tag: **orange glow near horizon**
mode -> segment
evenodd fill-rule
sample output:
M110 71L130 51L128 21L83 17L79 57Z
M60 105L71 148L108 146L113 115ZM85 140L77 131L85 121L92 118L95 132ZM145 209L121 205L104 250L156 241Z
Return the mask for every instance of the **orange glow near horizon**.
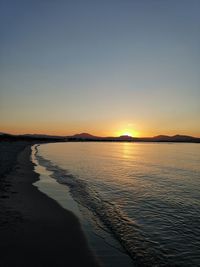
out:
M60 129L54 130L45 129L43 130L27 129L27 130L23 128L24 129L14 129L10 128L12 129L1 129L1 132L17 135L26 134L37 134L52 135L65 136L77 134L84 132L88 133L95 136L110 136L117 137L126 135L128 136L135 137L139 137L140 135L138 131L127 129L119 131L110 131L107 133L103 131L102 132L98 131L86 130L71 130L73 131Z
M178 134L186 135L190 135L196 137L200 137L200 133L195 131L191 132L177 130L169 131L161 129L157 129L153 130L149 129L144 129L146 128L137 126L138 131L130 127L126 127L126 125L121 124L109 126L108 124L104 123L104 129L107 129L102 131L103 127L99 127L95 129L89 125L84 126L84 125L69 126L64 129L63 124L55 124L53 128L52 125L42 125L38 123L37 126L34 127L35 124L30 126L28 125L23 127L19 125L17 126L7 126L1 127L0 132L17 135L24 134L44 134L49 135L68 136L85 132L95 136L100 136L104 137L109 136L118 137L124 135L135 137L152 137L158 135L168 135L172 136Z
M200 67L199 54L199 39L200 17L198 11L200 7L200 1L129 1L52 1L3 1L0 11L2 22L0 26L1 36L4 40L0 45L2 51L1 55L0 88L0 133L6 133L16 135L30 134L58 136L72 136L76 134L85 133L99 137L116 137L127 135L136 138L146 137L184 135L196 137L200 137L200 125L199 120L200 108L199 71ZM181 7L173 2L184 2ZM22 10L24 15L22 20Z
M139 136L139 132L135 130L131 129L126 129L116 132L116 135L119 136L127 135L133 137L138 137Z

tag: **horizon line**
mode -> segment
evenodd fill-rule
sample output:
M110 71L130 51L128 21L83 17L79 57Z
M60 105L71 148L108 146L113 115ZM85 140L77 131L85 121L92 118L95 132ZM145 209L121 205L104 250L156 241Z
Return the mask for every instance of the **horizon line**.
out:
M178 133L173 135L163 134L159 134L152 136L136 136L126 135L112 136L106 135L108 136L99 136L95 135L85 132L78 133L69 135L49 134L45 133L21 133L17 134L6 132L0 132L0 135L6 134L9 135L18 136L29 135L33 135L55 137L64 137L62 138L70 137L74 137L78 135L88 135L88 139L89 137L89 136L97 138L119 138L121 137L134 138L138 139L143 138L147 138L164 137L173 137L182 136L196 138L200 138L200 136L196 136L185 134L180 134Z

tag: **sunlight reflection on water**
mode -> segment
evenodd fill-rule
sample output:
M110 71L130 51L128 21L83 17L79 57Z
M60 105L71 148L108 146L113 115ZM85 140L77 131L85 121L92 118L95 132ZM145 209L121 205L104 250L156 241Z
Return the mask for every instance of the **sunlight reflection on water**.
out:
M123 239L131 253L142 254L142 257L157 257L156 261L161 263L166 262L171 265L175 264L183 266L197 266L200 262L199 258L200 234L200 217L199 213L200 203L199 197L200 175L200 146L197 144L187 144L125 143L58 143L39 146L39 154L46 159L50 160L59 167L66 170L79 180L79 182L84 181L90 190L95 190L105 205L101 206L109 211L108 219L106 214L103 215L105 220L109 220L109 226L115 231L121 233L116 233L117 237ZM90 205L92 197L86 204ZM112 225L118 224L118 229ZM100 210L98 216L102 216ZM96 204L95 209L99 209Z

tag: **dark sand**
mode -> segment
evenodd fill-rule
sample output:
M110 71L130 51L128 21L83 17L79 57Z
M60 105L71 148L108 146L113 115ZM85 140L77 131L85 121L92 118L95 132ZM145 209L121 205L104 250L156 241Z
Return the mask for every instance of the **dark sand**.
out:
M1 153L1 162L6 167L1 173L0 184L1 184L0 191L0 267L11 266L36 266L92 266L99 266L99 265L89 249L86 239L82 231L78 219L70 212L65 210L54 201L38 190L32 183L38 180L38 176L33 170L34 166L30 160L31 146L26 143L13 143L10 148L4 142L5 151L14 151L12 154ZM0 143L0 148L2 153L2 146ZM14 166L11 170L11 165Z

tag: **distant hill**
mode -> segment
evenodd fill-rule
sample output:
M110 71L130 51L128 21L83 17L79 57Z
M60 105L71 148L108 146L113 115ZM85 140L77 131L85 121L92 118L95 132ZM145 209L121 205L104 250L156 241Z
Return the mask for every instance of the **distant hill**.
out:
M72 136L68 136L68 138L83 139L94 139L95 140L103 138L101 137L95 136L88 133L79 133L81 134L76 134Z
M133 138L135 142L139 141L146 142L179 142L196 143L200 143L200 138L192 137L193 136L177 135L172 136L162 135L157 135L159 136L151 137L147 137Z
M127 141L125 140L130 141L134 139L134 138L128 135L122 135L118 137L117 138L117 139Z
M77 134L70 136L67 137L68 140L90 141L133 141L133 137L126 135L125 135L118 137L101 137L92 135L88 133L79 133L81 134Z
M70 136L57 136L41 134L35 134L13 135L4 133L0 133L0 141L31 141L35 142L39 141L44 142L56 142L77 141L100 141L121 142L174 142L196 143L200 143L200 138L184 135L173 135L175 136L160 135L152 137L132 137L127 135L123 135L118 137L101 137L92 135L88 133L83 133L77 134Z
M193 136L178 135L170 136L164 135L160 135L153 137L133 137L126 135L121 136L117 137L100 137L92 135L88 133L79 133L81 134L76 134L71 136L67 136L67 140L70 141L125 141L144 142L191 142L200 143L200 138L192 137Z
M188 142L199 141L200 139L200 138L196 138L191 136L181 135L168 136L162 135L157 136L152 138L153 139L156 141L174 142Z
M100 137L92 135L88 133L79 133L81 134L76 134L72 136L67 136L67 140L72 141L125 141L144 142L189 142L200 143L200 138L192 137L193 136L178 135L170 136L164 135L160 135L153 137L133 137L126 135L121 136L117 137Z

